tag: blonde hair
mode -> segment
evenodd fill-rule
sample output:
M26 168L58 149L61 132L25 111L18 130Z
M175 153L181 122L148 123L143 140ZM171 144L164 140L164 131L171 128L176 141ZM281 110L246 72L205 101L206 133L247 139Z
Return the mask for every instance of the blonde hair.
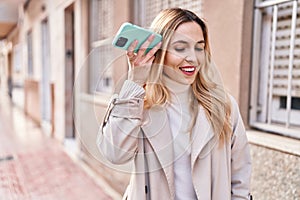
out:
M191 85L194 96L197 102L195 107L198 109L198 103L204 108L206 115L214 131L215 135L219 137L221 141L230 138L232 131L230 121L231 105L227 94L221 84L217 84L217 82L213 80L213 76L217 74L214 72L215 68L211 60L211 54L208 39L207 27L203 20L190 11L179 8L172 8L161 11L151 24L151 29L155 32L161 34L163 38L161 49L157 51L145 88L146 92L145 103L145 108L148 109L155 105L163 105L168 101L170 97L168 89L162 84L163 69L167 47L172 36L177 27L183 23L193 21L200 25L202 30L205 43L204 52L205 50L205 63L200 68L195 80Z

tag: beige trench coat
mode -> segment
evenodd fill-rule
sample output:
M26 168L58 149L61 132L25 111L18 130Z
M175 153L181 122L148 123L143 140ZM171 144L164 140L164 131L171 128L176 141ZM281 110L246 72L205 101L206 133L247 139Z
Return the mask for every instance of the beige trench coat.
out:
M149 185L147 189L151 196L151 200L171 200L175 199L175 194L173 168L174 157L172 139L166 109L162 106L157 106L148 110L143 110L143 89L129 81L126 81L119 95L113 98L108 110L103 126L100 130L98 136L97 145L104 156L111 162L115 164L123 164L134 159L134 167L129 186L124 195L124 199L135 200L141 200L146 199L145 178L149 177ZM192 179L197 198L201 200L226 200L249 199L249 193L251 170L251 164L248 141L245 133L245 129L236 103L232 98L232 112L231 119L233 127L233 134L231 140L224 145L220 147L216 139L202 107L200 105L197 119L191 137L191 161ZM144 173L145 170L150 173ZM145 137L143 140L143 133Z

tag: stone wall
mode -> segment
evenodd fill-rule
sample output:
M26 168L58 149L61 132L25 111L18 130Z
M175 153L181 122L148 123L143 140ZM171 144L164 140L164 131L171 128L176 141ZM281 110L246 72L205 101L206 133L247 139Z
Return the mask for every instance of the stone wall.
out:
M254 200L300 200L300 157L294 155L263 147L254 145L251 145L251 152L253 169L252 176L252 180L251 184Z

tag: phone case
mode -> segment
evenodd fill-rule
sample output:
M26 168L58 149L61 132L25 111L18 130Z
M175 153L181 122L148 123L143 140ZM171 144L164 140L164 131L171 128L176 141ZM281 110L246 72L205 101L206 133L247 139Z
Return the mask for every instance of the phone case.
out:
M126 23L122 24L115 37L112 43L115 47L127 50L130 45L134 40L138 40L138 44L135 50L133 51L137 52L140 47L146 40L151 34L155 34L155 38L149 46L147 50L148 51L154 47L156 45L162 40L162 36L149 30L143 28L136 25L130 24L132 23L124 22Z

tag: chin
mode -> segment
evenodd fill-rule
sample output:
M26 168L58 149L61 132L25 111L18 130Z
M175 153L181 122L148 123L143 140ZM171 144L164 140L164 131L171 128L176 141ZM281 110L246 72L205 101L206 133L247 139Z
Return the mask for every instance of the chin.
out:
M190 78L185 78L186 85L187 84L191 85L195 80L195 77L188 77Z

